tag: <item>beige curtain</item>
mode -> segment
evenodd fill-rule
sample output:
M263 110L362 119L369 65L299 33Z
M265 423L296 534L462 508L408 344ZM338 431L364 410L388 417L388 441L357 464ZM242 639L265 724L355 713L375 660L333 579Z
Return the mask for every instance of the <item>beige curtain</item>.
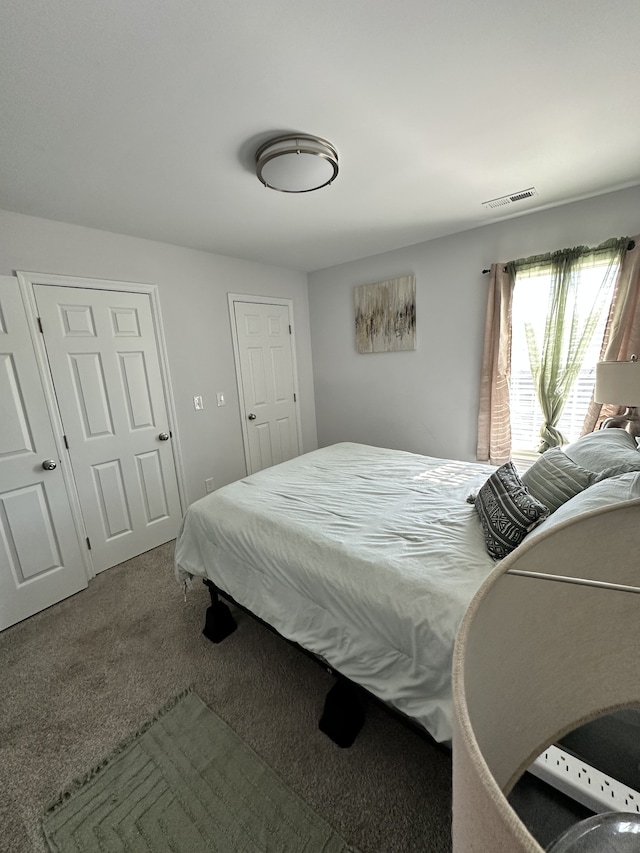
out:
M503 264L493 264L491 268L487 307L479 405L477 459L496 465L501 465L510 460L511 446L509 387L511 364L511 316L515 274Z
M623 258L612 303L601 353L601 361L627 361L633 352L640 357L640 236L636 236L631 242ZM583 426L582 435L594 431L603 419L621 414L625 408L597 403L592 400Z

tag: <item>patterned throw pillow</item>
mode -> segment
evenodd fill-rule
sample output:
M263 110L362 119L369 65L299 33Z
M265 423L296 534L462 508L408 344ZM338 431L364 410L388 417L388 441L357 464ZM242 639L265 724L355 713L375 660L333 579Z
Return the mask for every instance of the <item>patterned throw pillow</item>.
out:
M474 501L483 529L488 553L495 559L500 559L506 556L518 546L529 532L549 514L549 509L534 497L524 485L518 475L513 463L509 462L496 470L481 487Z
M527 487L531 494L547 507L552 513L564 503L598 480L599 475L580 466L565 454L560 448L554 447L542 454L522 476L522 483Z

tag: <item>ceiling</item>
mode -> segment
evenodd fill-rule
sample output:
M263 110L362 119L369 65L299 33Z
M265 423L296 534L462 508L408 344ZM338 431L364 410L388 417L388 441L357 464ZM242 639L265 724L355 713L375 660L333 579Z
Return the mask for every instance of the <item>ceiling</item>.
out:
M640 182L640 110L638 106L640 3L636 0L440 0L184 0L0 0L0 208L306 271L311 271ZM270 136L288 132L310 133L329 139L339 151L340 173L332 186L306 194L279 193L262 187L254 173L254 150ZM532 187L538 191L531 199L487 210L481 202Z

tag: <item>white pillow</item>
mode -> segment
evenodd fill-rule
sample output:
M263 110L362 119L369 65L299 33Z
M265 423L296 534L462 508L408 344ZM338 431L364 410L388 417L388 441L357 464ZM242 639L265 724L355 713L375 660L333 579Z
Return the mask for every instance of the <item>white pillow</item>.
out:
M526 537L526 542L532 537L538 535L553 526L583 513L621 502L640 498L640 471L626 473L602 480L590 486L560 506L555 512L542 522L530 533Z
M617 428L607 428L586 434L576 441L563 448L567 456L575 462L588 470L600 473L607 471L608 476L634 471L640 471L640 453L635 438L624 430Z

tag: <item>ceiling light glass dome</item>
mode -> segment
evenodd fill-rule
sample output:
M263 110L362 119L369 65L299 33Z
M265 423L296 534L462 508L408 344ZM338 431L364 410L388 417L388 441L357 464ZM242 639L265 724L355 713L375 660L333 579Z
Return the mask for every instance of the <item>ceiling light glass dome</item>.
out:
M339 171L337 150L332 144L322 138L303 134L276 137L263 144L256 153L256 175L265 186L278 191L293 193L309 192L331 184L335 179Z

